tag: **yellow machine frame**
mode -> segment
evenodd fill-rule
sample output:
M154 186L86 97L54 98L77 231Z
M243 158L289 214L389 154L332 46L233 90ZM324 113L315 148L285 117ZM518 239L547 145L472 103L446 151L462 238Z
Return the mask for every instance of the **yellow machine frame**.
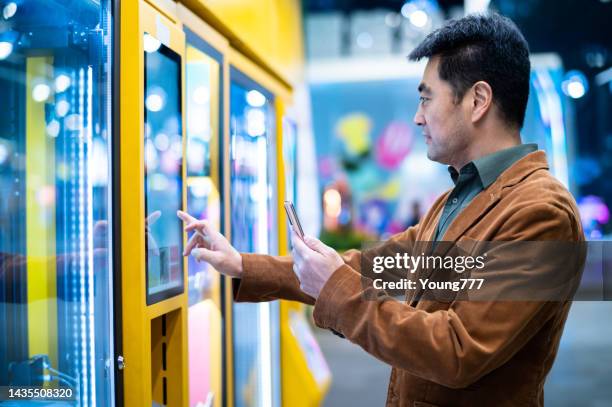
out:
M187 405L187 294L185 289L182 294L149 306L146 305L145 213L144 192L144 58L143 36L145 32L155 36L180 55L184 57L185 39L181 24L173 13L159 5L140 0L120 3L120 27L121 33L120 66L120 126L121 148L120 164L121 172L120 200L121 204L122 298L122 347L125 366L122 372L124 385L124 406L151 406L153 399L159 399L160 389L155 365L151 356L157 349L153 349L153 332L158 322L155 318L174 312L174 317L169 321L168 354L169 352L167 375L172 377L174 385L168 386L167 405L178 406ZM183 277L186 286L187 277L185 261ZM185 141L183 125L183 150ZM183 179L185 176L185 165L183 165ZM186 197L183 188L183 203Z
M292 104L292 90L290 85L238 38L199 0L182 0L178 3L167 0L120 1L119 19L121 43L119 76L121 153L120 160L121 185L120 190L121 218L122 351L125 367L122 371L124 387L124 406L150 406L154 399L159 399L160 389L153 376L159 369L150 355L157 350L153 333L158 323L157 317L171 313L178 316L172 320L172 335L167 346L173 346L175 351L167 356L176 385L169 388L168 406L186 406L189 402L187 358L187 267L185 262L184 273L185 289L182 294L149 306L146 305L146 284L144 178L144 59L143 36L146 31L159 39L158 29L162 30L166 45L183 57L182 70L183 90L185 79L185 37L183 25L200 37L223 55L223 103L222 132L219 137L223 147L220 156L211 157L225 168L229 168L229 102L230 66L235 67L275 95L277 174L278 248L280 255L288 252L287 230L282 203L285 195L282 122L286 106ZM316 405L320 403L329 383L322 389L308 380L307 365L287 323L289 310L298 309L298 304L282 301L281 306L281 337L282 395L283 405ZM223 405L234 406L232 318L232 280L226 277L224 294L225 358L224 372L226 381ZM223 178L219 181L223 196L223 212L228 215L230 187L229 171L222 171ZM223 224L227 237L231 239L230 216L224 216ZM183 92L182 113L185 119L185 92ZM186 140L185 129L182 125L184 149ZM220 406L220 397L215 397L215 406ZM211 154L218 154L219 149L213 148ZM184 188L182 201L186 202L186 193Z

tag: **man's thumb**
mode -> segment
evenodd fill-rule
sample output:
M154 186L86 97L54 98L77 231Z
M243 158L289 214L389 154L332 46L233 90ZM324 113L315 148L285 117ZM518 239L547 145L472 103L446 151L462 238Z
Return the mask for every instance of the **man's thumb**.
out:
M313 250L322 253L327 249L327 246L318 239L314 238L314 237L306 235L304 238L305 243Z

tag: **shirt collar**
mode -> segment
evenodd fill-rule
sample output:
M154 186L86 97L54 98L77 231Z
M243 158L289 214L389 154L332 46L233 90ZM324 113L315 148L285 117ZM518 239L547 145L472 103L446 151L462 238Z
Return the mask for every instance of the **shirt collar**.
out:
M527 155L537 150L537 144L533 143L529 144L522 144L495 152L472 161L461 168L459 172L451 166L447 167L455 186L463 178L471 178L474 172L478 175L484 189L496 181L499 176L516 162Z
M450 166L448 168L449 173L455 186L459 183L463 183L471 179L475 176L479 176L478 170L474 163L475 162L470 162L462 167L460 171L457 171L454 167Z

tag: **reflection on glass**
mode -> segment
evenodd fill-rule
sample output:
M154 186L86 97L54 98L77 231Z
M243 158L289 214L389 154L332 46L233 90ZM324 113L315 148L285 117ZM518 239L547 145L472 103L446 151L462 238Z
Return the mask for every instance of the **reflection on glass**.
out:
M287 117L283 117L282 126L283 124L283 146L282 144L285 181L285 199L294 202L297 209L298 204L296 200L297 196L297 124L292 120ZM288 234L292 231L288 227Z
M238 82L232 81L230 91L230 151L232 244L241 252L275 253L277 245L276 238L276 214L273 203L275 161L274 148L274 116L271 99L262 92L246 86L249 81L242 80ZM277 406L280 402L278 311L278 303L246 304L235 303L233 317L235 401L236 406Z
M145 189L147 252L147 303L151 304L182 292L183 288L182 260L183 240L182 225L176 215L177 210L182 209L182 129L181 106L181 65L180 56L161 43L149 45L157 40L145 33Z
M286 198L295 202L297 190L297 124L292 120L284 116L283 121L283 159L285 167L286 193Z
M0 386L20 386L63 387L71 390L75 400L69 405L88 406L108 406L114 404L113 383L112 282L109 229L111 193L109 181L111 86L108 67L112 66L110 45L111 19L109 2L105 0L69 5L59 2L33 0L26 2L3 3L4 17L0 31L0 262Z
M219 189L218 158L213 150L218 144L220 130L219 119L220 115L221 73L219 60L208 55L195 46L188 44L186 55L187 155L186 159L187 171L187 204L188 212L198 219L207 219L217 230L221 230L221 201ZM209 400L214 400L214 406L221 406L222 344L221 295L220 276L207 262L196 262L192 255L188 257L188 286L189 308L188 318L189 334L189 406L208 405Z

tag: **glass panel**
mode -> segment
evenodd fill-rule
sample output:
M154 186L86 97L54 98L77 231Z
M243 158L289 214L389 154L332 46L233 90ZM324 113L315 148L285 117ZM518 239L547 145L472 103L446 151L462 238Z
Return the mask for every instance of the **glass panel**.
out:
M177 210L182 209L182 128L181 105L181 57L149 34L144 34L145 60L145 192L147 247L147 304L154 303L182 292L183 286L182 260L183 238L182 224L176 215Z
M272 100L254 86L246 86L247 81L243 79L238 83L232 80L230 99L230 128L231 134L230 147L232 244L241 252L276 253L276 209L273 202L275 172L274 125L274 114ZM265 303L257 304L236 304L233 309L235 401L237 406L270 406L279 405L280 397L279 363L278 304Z
M69 405L90 406L109 406L114 404L113 387L112 275L109 224L111 217L110 153L111 129L111 17L109 1L85 2L43 1L32 0L27 2L2 3L4 17L0 30L0 194L0 357L0 386L31 386L69 389L75 401Z
M217 230L221 230L221 201L219 188L218 153L220 130L220 97L222 90L220 55L218 60L201 51L199 47L189 44L186 52L187 140L187 211L198 219L207 219ZM221 288L220 275L208 263L195 261L194 256L188 256L188 283L189 309L188 316L189 338L189 406L206 405L221 406L222 344ZM198 45L207 45L197 38Z
M283 155L285 186L285 200L293 201L298 212L297 192L297 123L287 117L283 117ZM288 224L287 231L287 240L290 248L291 246L291 228Z

